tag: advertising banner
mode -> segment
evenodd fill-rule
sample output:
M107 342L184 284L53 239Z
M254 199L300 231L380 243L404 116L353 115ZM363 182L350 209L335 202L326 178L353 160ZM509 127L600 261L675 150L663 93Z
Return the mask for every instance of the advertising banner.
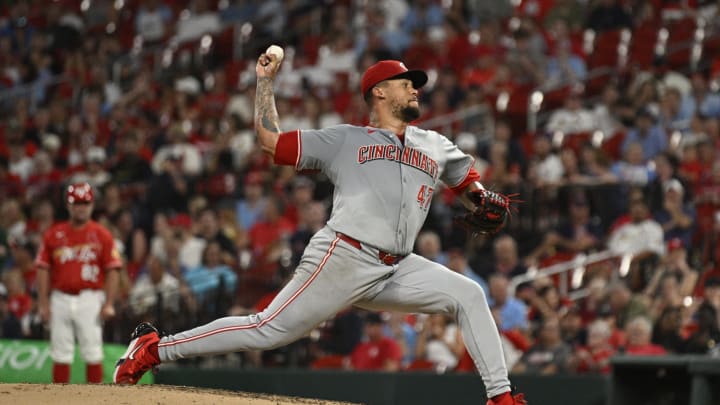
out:
M0 339L0 383L51 383L53 362L50 356L49 341L23 340L8 340ZM123 345L113 344L104 344L103 379L104 383L111 383L115 364L118 358L123 355L127 347ZM76 347L74 360L71 366L71 383L85 383L85 363L81 360L78 349ZM139 383L144 384L150 384L154 381L152 373L146 373Z

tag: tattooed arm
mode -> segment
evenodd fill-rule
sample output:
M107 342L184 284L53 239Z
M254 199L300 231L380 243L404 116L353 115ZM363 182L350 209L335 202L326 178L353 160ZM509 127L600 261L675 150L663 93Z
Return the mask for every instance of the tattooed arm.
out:
M280 132L279 123L279 119L276 107L273 88L274 78L277 73L280 64L274 55L262 54L259 58L256 66L257 84L255 98L255 108L254 121L258 139L263 151L271 156L274 156L277 143Z

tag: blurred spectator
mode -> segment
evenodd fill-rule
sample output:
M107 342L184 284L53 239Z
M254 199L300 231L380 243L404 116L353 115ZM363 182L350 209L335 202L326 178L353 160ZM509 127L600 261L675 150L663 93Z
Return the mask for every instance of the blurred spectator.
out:
M687 251L682 243L679 239L673 239L667 243L667 254L663 258L661 265L656 269L651 279L645 289L645 295L650 301L651 319L657 319L664 310L669 307L679 307L685 304L685 298L691 296L698 279L698 274L695 270L691 268L687 261Z
M416 250L419 255L427 259L443 265L448 265L448 255L442 249L441 241L439 235L433 231L422 231L418 236L416 242Z
M615 318L615 323L619 329L625 329L627 323L632 319L639 317L648 317L649 313L648 309L642 298L638 295L633 294L629 288L623 282L619 282L609 286L608 297L609 307Z
M645 193L648 198L649 205L653 214L664 208L664 201L666 192L664 187L672 180L677 178L679 161L675 156L668 152L664 152L655 156L654 161L656 177L645 186ZM687 202L691 200L690 196L683 192L683 201ZM683 186L681 181L680 186Z
M653 167L647 163L644 157L643 146L640 142L628 143L623 153L623 159L612 165L612 174L617 177L620 182L628 184L632 186L645 186L655 178L655 172Z
M6 287L0 282L0 337L7 339L18 339L22 338L22 330L21 323L9 309L8 300L8 293Z
M509 281L506 275L496 273L489 276L488 282L489 288L488 303L491 309L498 311L499 323L499 327L501 331L512 330L519 330L524 332L528 330L527 315L527 306L509 293Z
M612 161L607 154L601 149L595 147L589 142L582 145L580 153L580 165L579 170L580 174L574 179L576 183L592 185L599 184L605 184L616 183L619 179L612 173L611 168Z
M594 373L609 374L611 370L610 359L617 351L608 343L611 333L610 328L604 320L596 320L587 327L588 332L587 345L577 348L571 357L569 362L568 369L580 373Z
M697 326L697 330L689 336L686 342L685 349L686 353L707 354L712 350L716 350L717 344L716 342L720 341L720 325L718 322L718 297L720 297L720 280L715 280L711 283L706 284L706 290L709 286L711 293L705 297L711 297L713 301L709 300L702 303L698 308L695 315Z
M399 371L402 357L402 350L400 346L394 339L383 334L383 329L385 324L380 314L376 313L369 313L365 316L364 335L364 341L357 345L351 353L351 360L352 368L356 370L370 370L392 372Z
M558 252L563 252L573 255L581 252L585 252L598 246L603 238L603 234L599 225L593 221L590 212L590 206L585 196L580 195L571 198L569 205L569 221L546 234L541 244L534 249L526 258L525 263L529 266L535 266L544 258L550 257Z
M160 212L168 213L187 212L189 197L192 195L194 183L190 177L184 173L182 168L183 162L182 156L175 154L170 154L164 162L162 171L154 175L151 180L147 190L147 200L150 210L153 215Z
M607 245L609 249L615 252L625 254L633 254L637 259L641 255L655 254L662 256L665 252L664 237L664 233L661 225L650 216L649 209L646 202L641 198L635 198L630 201L629 212L629 216L627 222L615 225L608 236Z
M176 38L179 43L196 39L205 34L213 34L221 31L221 24L218 12L211 9L208 0L192 0L185 15L182 15L177 25L177 31Z
M167 161L174 161L178 163L180 168L181 173L192 178L201 174L203 167L203 161L199 149L193 144L188 141L189 134L184 125L174 124L167 131L167 139L168 143L159 148L153 156L152 165L152 169L157 175L167 170Z
M321 229L327 221L327 211L324 203L317 201L312 201L304 207L300 213L300 220L297 228L290 238L290 242L293 255L293 265L289 267L294 267L298 264L305 247L309 242L312 236Z
M555 185L559 183L562 178L563 173L563 169L561 161L557 154L553 150L550 136L543 134L536 134L533 143L533 149L534 153L529 163L528 174L528 179L537 187L542 187L546 185Z
M201 262L202 253L206 244L205 240L194 236L192 233L192 222L190 217L186 214L177 214L168 219L165 214L156 214L154 220L154 235L150 242L150 255L154 256L159 260L164 262L173 269L169 272L176 277L180 276L185 270L199 266Z
M248 230L260 219L267 203L263 193L263 186L262 175L257 172L251 172L244 178L243 198L237 201L236 208L238 220L241 227Z
M556 132L561 132L566 135L592 131L599 128L592 111L584 107L581 90L573 89L566 98L562 108L556 110L551 114L548 122L545 128L548 133L552 134Z
M576 0L556 0L552 5L545 15L543 23L546 29L555 26L559 20L572 32L579 32L582 28L583 21L585 21L586 7Z
M443 314L431 314L426 317L422 328L418 335L416 350L416 359L428 361L433 364L435 370L442 372L452 370L458 365L459 360L465 349L459 327L451 322L449 317Z
M592 111L597 129L603 132L605 138L609 139L614 136L622 127L616 111L616 105L619 99L620 95L618 88L615 84L610 83L603 88L600 100L597 101Z
M551 57L547 59L546 66L545 81L544 85L550 88L565 84L575 84L580 82L584 82L587 75L587 70L585 62L581 57L574 53L569 42L564 41L555 45Z
M144 191L147 186L146 184L152 173L149 163L145 160L141 154L143 143L141 136L137 131L130 131L124 134L119 142L119 147L110 169L113 181L121 187L122 194L132 197L140 195L144 195Z
M146 46L157 44L165 40L172 30L174 22L172 10L163 2L159 0L149 0L141 4L135 15L135 31L143 40Z
M293 179L290 186L291 192L290 199L286 205L283 216L285 218L296 227L301 224L300 212L306 209L313 199L314 185L312 180L304 176L298 176Z
M542 324L537 332L537 341L523 355L513 368L511 373L521 373L545 375L550 375L564 373L571 353L571 348L561 338L560 327L557 319L546 319Z
M351 354L356 347L360 344L364 334L364 322L357 309L353 308L349 308L338 313L332 318L322 324L319 328L317 346L321 355L339 355L343 357Z
M12 269L2 273L2 281L7 291L7 303L10 314L20 322L30 312L32 305L32 299L25 285L22 271L18 269Z
M221 262L230 265L234 264L237 254L234 242L226 236L219 225L217 212L213 209L208 207L201 210L198 215L197 224L195 228L196 236L205 240L208 244L212 242L217 242L221 250Z
M548 319L555 319L559 320L567 314L570 308L572 308L572 303L565 297L561 297L556 286L546 281L545 284L537 287L524 295L528 297L531 307L527 317L535 325L539 324ZM536 294L531 293L536 289Z
M147 261L146 271L137 278L133 285L128 298L129 306L136 315L143 317L147 314L150 315L152 310L155 309L157 314L164 314L168 312L179 315L181 308L191 308L192 298L187 287L183 286L178 279L169 273L166 261L155 256L150 256ZM161 319L153 317L156 323ZM155 308L156 305L162 305L162 308ZM181 307L181 300L184 302L185 306Z
M651 342L653 327L651 322L646 317L640 316L631 319L627 324L625 328L627 337L627 343L624 349L624 353L630 355L640 355L644 356L663 355L667 353L664 348Z
M394 339L399 345L403 353L401 367L407 367L415 358L415 349L417 344L418 334L414 327L408 321L409 315L402 312L393 311L386 313L388 317L383 332L385 336Z
M530 26L519 28L513 32L514 45L508 52L505 57L505 63L509 68L511 72L513 83L521 85L533 85L542 83L545 78L545 62L544 49L545 45L541 36L537 36ZM537 45L538 38L541 42L541 46Z
M77 183L86 182L90 184L94 189L99 190L103 188L111 179L111 174L104 169L104 166L107 160L107 157L104 149L97 146L93 146L88 149L85 156L85 164L82 170L75 173L70 179L70 183Z
M660 101L660 113L659 118L660 124L667 132L676 131L687 131L690 127L691 116L684 116L681 108L682 98L682 92L676 87L669 87L665 89Z
M7 158L0 155L0 195L2 195L6 198L16 198L22 196L24 193L24 188L21 177L10 171L9 162Z
M222 253L220 245L217 241L210 241L205 247L202 256L201 266L188 270L183 276L188 286L192 292L201 302L205 302L213 294L217 294L230 293L234 292L237 281L237 275L230 267L223 263L222 258Z
M37 270L34 264L35 253L37 249L33 242L24 235L10 235L8 242L10 249L10 253L12 257L12 270L17 270L23 279L23 285L26 289L28 293L37 291ZM9 291L10 291L10 285L6 285Z
M681 113L682 116L691 117L697 114L707 117L716 117L720 116L720 96L709 89L707 78L703 72L699 71L691 74L691 84L692 88L691 92L685 95L682 100Z
M669 353L682 353L685 348L685 342L680 333L682 326L682 311L681 307L666 307L658 317L653 328L652 343L661 346Z
M653 113L644 108L637 112L634 128L629 130L623 142L622 150L625 154L632 143L639 143L642 148L644 162L652 159L658 154L667 149L667 136L664 128L658 124Z
M695 212L692 206L684 203L684 188L679 180L673 178L665 182L663 186L664 191L663 208L654 214L654 218L662 227L665 240L679 239L685 246L690 246L695 220Z
M504 234L495 238L493 242L493 254L491 264L483 266L477 261L478 257L473 262L473 267L482 269L477 273L487 281L492 274L501 274L509 278L526 273L527 269L519 260L518 248L516 240L510 234Z

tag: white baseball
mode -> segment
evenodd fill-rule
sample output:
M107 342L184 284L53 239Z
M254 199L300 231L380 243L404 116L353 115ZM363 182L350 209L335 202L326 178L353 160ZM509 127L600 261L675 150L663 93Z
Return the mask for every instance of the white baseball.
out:
M267 49L265 53L269 55L270 54L275 55L278 62L282 61L284 57L284 52L283 48L277 45L272 45L267 48Z

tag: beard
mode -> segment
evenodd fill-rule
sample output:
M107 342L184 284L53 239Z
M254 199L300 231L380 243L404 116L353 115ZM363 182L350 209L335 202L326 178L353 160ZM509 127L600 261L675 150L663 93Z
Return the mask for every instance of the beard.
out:
M404 122L408 123L414 121L420 117L420 111L418 107L412 106L406 106L401 108L399 112L400 117Z

